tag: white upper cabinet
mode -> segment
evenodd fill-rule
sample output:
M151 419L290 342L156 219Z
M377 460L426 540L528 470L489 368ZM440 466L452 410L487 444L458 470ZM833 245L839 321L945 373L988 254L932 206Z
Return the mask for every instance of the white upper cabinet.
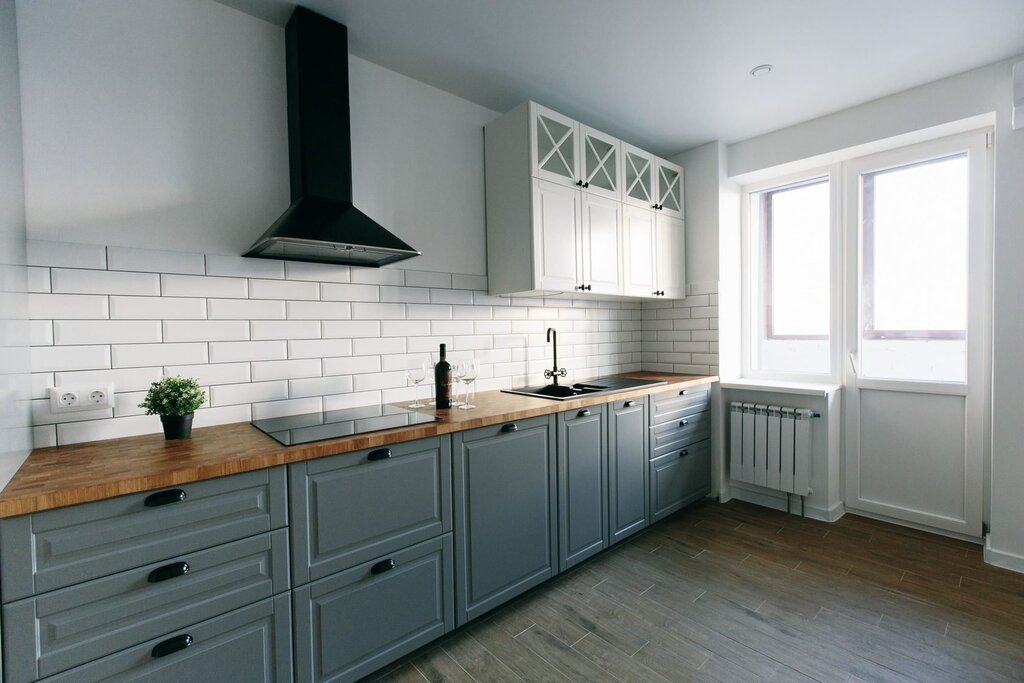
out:
M531 168L533 177L568 186L578 186L582 185L578 159L579 135L579 124L575 121L535 103L530 103Z
M655 223L655 274L656 286L654 290L659 298L676 299L686 298L684 220L668 215L666 207L665 213L656 212Z
M535 269L538 289L552 291L572 291L579 286L579 274L578 245L580 241L580 194L575 188L537 179L533 180L533 234Z
M599 195L616 200L621 199L621 166L620 162L621 142L617 139L581 124L579 129L581 173L580 186L585 192Z
M656 296L655 259L655 228L654 213L651 209L628 205L623 207L623 260L624 282L623 293L628 296L649 297Z
M664 160L655 158L654 163L655 210L676 218L682 219L684 206L683 173L682 167Z
M622 254L621 204L616 200L584 193L582 197L581 235L579 260L580 264L580 283L589 293L602 294L622 294Z
M622 146L623 166L623 201L628 204L646 209L655 209L655 194L654 155L623 142Z

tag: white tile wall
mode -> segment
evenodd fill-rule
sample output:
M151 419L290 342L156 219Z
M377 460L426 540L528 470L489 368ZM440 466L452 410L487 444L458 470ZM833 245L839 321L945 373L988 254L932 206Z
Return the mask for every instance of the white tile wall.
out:
M430 384L411 389L405 370L423 360L436 361L438 343L447 343L451 359L473 356L481 362L480 391L539 381L552 356L543 336L549 325L559 330L559 359L573 378L643 369L711 373L717 369L717 299L710 290L681 301L575 300L568 298L510 298L488 296L486 277L392 269L365 269L323 265L37 242L31 245L35 288L58 287L30 295L33 334L33 397L43 399L46 387L114 383L117 403L114 412L70 421L48 413L42 401L35 411L37 447L160 431L159 418L139 414L136 406L150 383L163 375L195 376L210 393L210 406L197 410L196 427L425 396Z

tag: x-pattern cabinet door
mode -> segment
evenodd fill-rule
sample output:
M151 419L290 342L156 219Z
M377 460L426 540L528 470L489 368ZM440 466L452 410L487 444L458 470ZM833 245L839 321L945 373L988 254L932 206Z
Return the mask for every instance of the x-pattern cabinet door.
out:
M531 160L533 177L566 186L579 187L578 133L579 127L578 122L534 103L530 107Z
M585 192L619 200L621 193L621 173L620 162L621 144L618 139L581 124L579 137L581 146L579 157L582 167L581 187Z
M655 159L655 176L656 182L655 203L657 211L675 218L683 218L684 198L683 171L682 167L660 159Z
M643 209L652 210L655 206L654 177L654 157L649 153L622 142L623 172L623 202Z

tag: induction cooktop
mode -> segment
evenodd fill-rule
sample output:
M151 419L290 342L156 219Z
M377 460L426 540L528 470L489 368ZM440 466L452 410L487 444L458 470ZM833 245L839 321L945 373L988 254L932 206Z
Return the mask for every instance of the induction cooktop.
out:
M372 405L366 406L252 421L252 425L270 436L283 445L294 445L413 425L435 422L438 418L433 415L390 405Z

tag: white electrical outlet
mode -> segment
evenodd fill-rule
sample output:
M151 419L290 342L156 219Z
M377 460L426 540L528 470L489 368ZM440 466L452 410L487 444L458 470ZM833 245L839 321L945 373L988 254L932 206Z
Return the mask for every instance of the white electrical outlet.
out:
M49 389L50 413L56 413L109 409L113 407L114 388L112 384L103 386L79 387L58 387Z

